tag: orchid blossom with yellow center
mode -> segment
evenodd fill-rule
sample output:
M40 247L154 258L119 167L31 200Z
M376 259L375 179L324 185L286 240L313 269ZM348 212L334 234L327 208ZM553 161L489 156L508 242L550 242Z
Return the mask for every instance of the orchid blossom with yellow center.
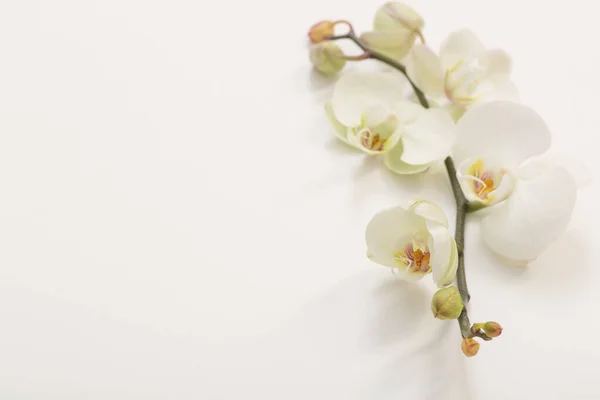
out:
M460 30L450 34L441 47L439 55L423 44L416 44L406 59L407 69L409 75L420 89L424 91L426 95L438 105L448 110L457 121L466 110L475 105L496 100L518 100L518 94L516 88L510 80L511 60L507 53L498 49L487 50L471 30Z
M505 101L495 101L474 108L467 112L457 125L457 138L452 155L458 166L457 175L466 198L473 204L492 207L481 220L481 232L483 240L494 252L513 262L526 263L534 259L563 233L568 223L576 199L577 185L575 178L566 168L541 160L539 156L545 153L550 146L550 133L542 118L529 107Z
M349 72L342 75L335 85L332 101L326 104L326 113L338 138L370 155L382 155L386 166L391 170L400 174L411 174L425 171L431 163L442 160L448 155L453 145L455 125L452 119L443 109L427 109L409 100L411 88L407 79L402 75L391 72L373 72L367 73Z
M372 261L391 268L402 278L411 281L416 281L431 273L436 284L440 287L449 285L454 279L458 264L458 251L455 242L448 229L448 221L443 211L437 206L427 201L420 200L415 202L406 208L398 206L382 211L373 217L367 227L366 234L366 239L368 250L368 256Z

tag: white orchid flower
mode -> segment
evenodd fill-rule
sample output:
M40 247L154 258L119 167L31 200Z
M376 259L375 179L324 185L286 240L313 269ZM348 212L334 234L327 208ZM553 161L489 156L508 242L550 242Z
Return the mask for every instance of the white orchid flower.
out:
M455 278L458 262L458 253L455 241L450 235L448 228L448 221L444 213L437 205L420 199L406 209L399 206L387 209L374 216L369 223L366 230L366 240L368 248L368 257L373 261L381 265L393 268L402 278L411 281L416 281L433 271L434 282L440 287L450 285Z
M511 60L507 53L498 49L487 50L471 30L461 30L450 34L441 47L439 55L423 44L416 44L406 61L408 74L420 89L435 102L447 108L457 120L461 117L465 110L475 104L497 100L518 101L518 94L514 85L510 80Z
M380 72L364 73L350 72L341 76L335 85L332 101L326 104L326 111L337 137L371 155L383 154L386 167L399 174L410 174L425 171L430 163L443 159L450 153L454 140L454 122L443 109L426 109L419 105L408 100L410 85L404 76L395 72Z
M404 3L398 2L388 2L379 8L376 13L373 25L373 31L363 33L360 38L367 46L388 56L397 59L403 58L410 50L414 44L417 36L422 37L421 31L423 30L424 22L422 17L415 11Z
M576 198L577 185L574 178L565 168L532 158L546 152L550 145L550 132L540 116L528 107L511 102L497 101L478 106L467 112L457 125L457 140L452 154L457 167L457 175L467 199L487 206L503 202L489 210L489 214L482 219L481 231L483 239L493 251L508 260L525 263L534 259L563 233L570 219Z

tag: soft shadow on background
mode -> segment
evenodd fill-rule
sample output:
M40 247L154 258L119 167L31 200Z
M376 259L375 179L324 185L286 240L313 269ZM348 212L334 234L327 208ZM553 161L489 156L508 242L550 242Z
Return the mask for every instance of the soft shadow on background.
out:
M449 399L464 400L470 398L460 346L455 321L441 321L433 319L430 309L431 291L424 286L407 283L394 277L389 271L375 266L373 270L362 272L341 281L317 296L297 313L293 314L283 328L268 339L272 346L281 346L280 351L269 352L282 355L271 364L276 375L274 389L289 399L305 399L318 392L317 398L331 397L361 400L410 398L419 399ZM286 339L291 337L303 339L290 343ZM342 384L352 380L352 386Z

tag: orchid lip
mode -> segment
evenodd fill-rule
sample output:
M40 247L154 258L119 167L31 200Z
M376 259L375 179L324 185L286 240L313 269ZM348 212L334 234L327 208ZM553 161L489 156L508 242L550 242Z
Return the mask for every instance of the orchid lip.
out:
M510 175L510 171L504 168L500 168L486 167L486 160L480 158L471 158L461 162L457 175L462 184L465 194L473 200L484 204L489 205L506 197L512 190L506 190L507 186L503 182L506 176ZM497 191L502 185L502 190Z
M431 254L426 245L419 245L420 239L415 237L412 242L407 243L403 248L394 253L394 258L400 267L414 273L427 273L431 271L431 267L430 262Z

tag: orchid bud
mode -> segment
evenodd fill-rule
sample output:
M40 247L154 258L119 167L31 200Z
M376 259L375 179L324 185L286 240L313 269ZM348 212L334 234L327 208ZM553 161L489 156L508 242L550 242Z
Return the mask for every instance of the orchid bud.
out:
M373 25L376 31L406 30L418 33L424 28L424 20L418 13L406 4L399 2L388 2L379 8L376 13Z
M360 38L368 47L396 59L401 59L410 51L413 46L417 36L422 37L421 31L422 31L424 24L423 18L411 8L402 3L396 2L391 2L380 7L376 13L373 25L373 31L363 33Z
M475 339L471 338L466 338L464 339L463 339L461 344L461 348L465 356L469 357L473 357L474 356L478 353L480 346L480 345Z
M327 36L334 35L334 28L335 24L331 21L325 20L317 23L311 27L308 34L310 39L313 43L318 43L327 40Z
M316 69L321 72L328 75L332 75L342 70L346 62L343 52L339 46L333 42L329 41L324 41L311 46L309 53L311 62Z
M499 323L493 321L489 321L484 324L483 329L487 336L492 337L497 337L501 335L503 329Z
M455 319L460 315L464 307L464 305L459 292L455 286L450 286L439 290L435 293L432 299L431 307L434 317L442 320Z

